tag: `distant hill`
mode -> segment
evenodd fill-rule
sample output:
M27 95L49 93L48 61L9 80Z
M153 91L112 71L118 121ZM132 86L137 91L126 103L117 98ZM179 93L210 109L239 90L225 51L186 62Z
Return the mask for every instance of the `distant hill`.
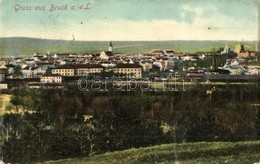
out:
M111 164L116 163L175 163L176 160L180 163L194 164L197 163L205 164L212 163L225 163L232 164L234 163L239 164L252 163L259 162L260 158L260 141L249 141L245 142L210 142L188 143L176 144L174 147L174 144L169 144L157 146L135 149L137 148L121 151L119 151L83 158L68 159L55 161L49 161L44 163L59 163L63 164L66 163L70 164L71 163L75 164L84 163L107 163Z
M11 38L0 38L0 56L4 57L19 56L30 56L34 53L43 53L47 54L48 52L52 54L55 53L75 53L79 54L88 53L98 53L104 50L107 50L108 48L109 41L80 41L56 40L42 39L32 38L15 37ZM192 53L200 51L205 51L216 50L228 44L233 50L235 46L240 41L113 41L114 51L116 53L128 53L133 54L140 53L145 53L149 52L154 49L163 49L161 50L170 49L180 52L185 52ZM250 50L254 50L256 42L252 41L247 41L249 42L244 42L246 49Z

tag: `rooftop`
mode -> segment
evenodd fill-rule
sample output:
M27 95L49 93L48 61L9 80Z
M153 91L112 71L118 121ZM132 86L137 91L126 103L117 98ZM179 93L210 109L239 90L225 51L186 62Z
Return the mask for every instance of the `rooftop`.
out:
M115 68L141 68L143 67L138 64L118 64L118 66L117 64Z
M66 64L68 65L62 65L56 68L53 69L70 69L85 68L102 68L104 67L98 64L82 64L72 65Z

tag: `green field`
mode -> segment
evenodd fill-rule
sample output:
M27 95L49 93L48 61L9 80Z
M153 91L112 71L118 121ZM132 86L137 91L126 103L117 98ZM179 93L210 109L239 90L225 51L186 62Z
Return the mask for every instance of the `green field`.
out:
M52 53L50 54L59 53L76 53L80 54L89 53L99 53L104 50L107 50L109 41L82 41L50 40L44 39L26 38L0 38L0 56L5 57L10 56L30 56L34 53L45 53L43 54ZM217 50L221 47L224 47L227 43L234 50L235 45L239 44L239 41L113 41L114 51L116 53L135 53L145 53L149 52L154 49L163 49L161 50L171 49L177 52L183 52L194 53L200 51L206 51ZM244 41L245 46L247 50L254 50L257 42L251 41Z
M54 161L49 161L45 163L111 163L159 163L173 163L177 161L180 163L186 163L190 164L199 163L227 163L244 164L249 163L251 164L260 161L260 141L248 141L246 142L205 142L193 143L171 144L167 144L163 145L137 149L135 148L127 150L108 153L100 155L95 155L90 157L84 158L70 159Z

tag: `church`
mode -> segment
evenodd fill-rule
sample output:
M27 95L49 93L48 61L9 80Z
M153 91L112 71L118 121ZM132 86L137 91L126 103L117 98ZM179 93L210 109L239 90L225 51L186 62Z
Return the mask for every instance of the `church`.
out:
M113 51L113 46L111 40L108 47L108 51L102 51L100 54L100 56L101 60L106 61L110 58L108 57L110 57L114 56Z

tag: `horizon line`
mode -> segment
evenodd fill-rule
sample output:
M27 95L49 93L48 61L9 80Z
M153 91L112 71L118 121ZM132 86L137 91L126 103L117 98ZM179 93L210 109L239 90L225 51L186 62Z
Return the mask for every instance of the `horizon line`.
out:
M19 36L0 36L1 40L3 38L9 39L7 38L22 38L31 39L48 40L53 40L62 41L66 41L85 42L83 41L90 42L108 42L106 41L122 42L126 41L127 43L127 41L132 42L144 41L151 42L156 41L154 42L167 41L230 41L245 42L243 41L248 42L256 42L260 41L260 39L258 40L243 40L245 39L239 40L235 40L229 39L231 40L225 39L221 39L213 40L215 39L211 40L210 39L208 40L203 39L201 40L193 40L195 39L191 40L183 39L167 40L112 40L114 39L110 40L74 40L64 39L48 38L35 37Z

